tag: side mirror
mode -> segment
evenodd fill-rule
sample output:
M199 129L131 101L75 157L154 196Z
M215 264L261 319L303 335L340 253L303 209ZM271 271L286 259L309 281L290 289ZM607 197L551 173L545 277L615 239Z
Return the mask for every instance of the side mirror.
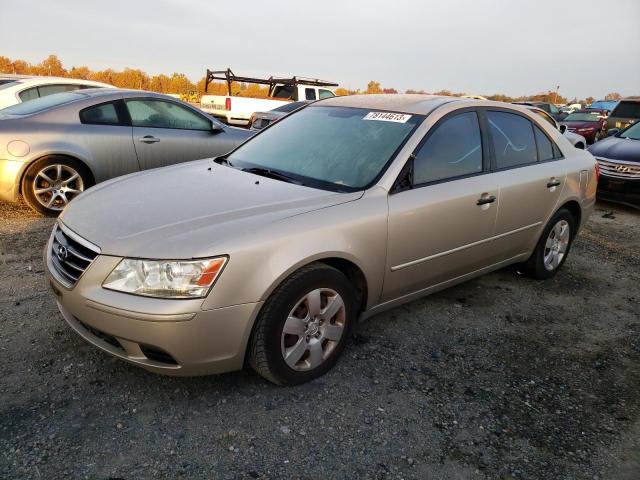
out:
M211 133L213 134L217 134L223 131L223 128L216 123L212 121L211 122Z
M564 134L566 130L566 125L560 125L559 129L562 134Z
M620 131L620 129L616 128L612 128L607 131L607 136L613 136L617 135Z

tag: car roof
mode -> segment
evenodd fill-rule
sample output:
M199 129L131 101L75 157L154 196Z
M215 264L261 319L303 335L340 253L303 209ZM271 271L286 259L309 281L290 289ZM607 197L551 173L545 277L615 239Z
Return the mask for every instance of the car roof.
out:
M113 88L113 86L106 83L90 80L64 77L46 76L34 76L12 75L2 75L2 78L9 79L13 79L20 84L20 87L32 85L44 85L60 83L61 84L74 84L93 85Z
M310 106L327 106L346 107L370 109L383 110L414 114L428 114L441 105L452 102L467 102L475 104L482 101L449 96L441 96L418 94L364 94L360 95L339 96L325 99L315 102Z

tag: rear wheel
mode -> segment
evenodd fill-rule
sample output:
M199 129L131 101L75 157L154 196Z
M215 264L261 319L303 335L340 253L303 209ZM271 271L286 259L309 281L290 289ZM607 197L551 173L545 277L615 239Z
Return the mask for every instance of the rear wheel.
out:
M566 260L575 234L576 222L572 214L566 209L562 208L555 213L545 228L533 253L524 265L524 272L531 277L538 279L546 279L550 278L556 274Z
M57 216L71 200L93 184L92 178L86 167L78 161L67 157L57 156L49 156L36 161L29 166L22 180L22 194L28 206L39 213L50 216Z
M321 263L314 263L292 274L275 290L264 306L257 320L250 342L249 363L258 373L271 382L282 385L294 385L312 380L322 375L332 368L345 346L355 319L355 299L354 290L348 279L338 270Z

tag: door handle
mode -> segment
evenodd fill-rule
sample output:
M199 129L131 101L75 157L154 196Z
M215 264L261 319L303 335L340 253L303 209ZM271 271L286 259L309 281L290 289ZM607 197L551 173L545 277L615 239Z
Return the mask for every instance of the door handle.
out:
M484 196L477 200L477 205L483 205L493 203L495 202L496 198L495 196Z
M546 186L548 187L546 188L551 188L556 187L561 185L561 181L557 180L551 180L553 181L549 181Z
M139 138L138 141L141 142L149 144L160 142L160 139L151 135L146 135L146 136Z

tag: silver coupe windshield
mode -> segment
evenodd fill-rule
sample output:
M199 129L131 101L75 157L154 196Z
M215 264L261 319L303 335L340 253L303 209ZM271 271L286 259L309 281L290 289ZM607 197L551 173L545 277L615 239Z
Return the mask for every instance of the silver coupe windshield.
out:
M232 166L245 169L265 169L294 179L305 185L342 191L352 191L367 188L380 176L394 156L424 117L419 115L374 111L356 108L311 106L289 116L272 126L243 145L227 158Z

